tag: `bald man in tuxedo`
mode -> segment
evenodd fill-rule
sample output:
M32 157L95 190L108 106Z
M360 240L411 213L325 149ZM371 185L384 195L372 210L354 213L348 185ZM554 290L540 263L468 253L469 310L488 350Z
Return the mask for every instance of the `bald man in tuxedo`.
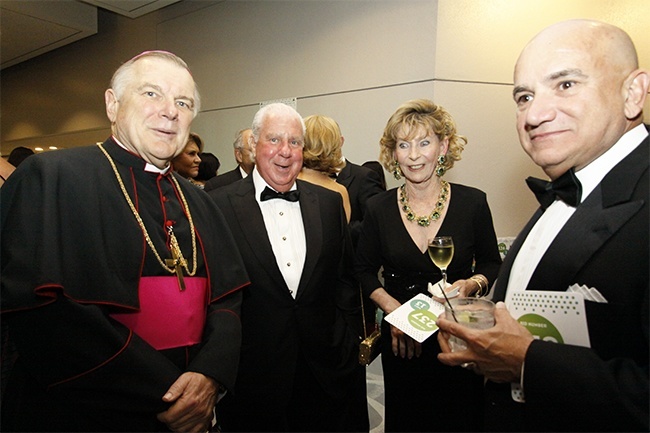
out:
M584 298L589 347L538 340L511 316L502 302L497 303L495 327L484 331L470 330L443 318L439 320L441 345L446 349L438 358L448 365L464 365L489 378L487 385L486 428L497 431L649 431L649 251L649 135L643 121L643 108L650 84L650 72L640 68L632 40L622 29L592 20L572 20L555 24L541 31L524 49L515 66L513 96L517 106L517 128L522 148L552 181L550 185L535 179L527 180L542 205L517 238L503 264L494 289L494 300L502 301L513 293L529 290L564 292L575 285L584 285L600 294L601 300ZM468 341L469 350L451 353L446 343L449 333ZM523 398L512 399L510 382L523 388Z

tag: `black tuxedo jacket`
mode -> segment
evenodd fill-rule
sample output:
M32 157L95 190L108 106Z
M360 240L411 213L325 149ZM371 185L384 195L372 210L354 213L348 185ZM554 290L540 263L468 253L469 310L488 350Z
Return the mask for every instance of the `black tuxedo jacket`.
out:
M226 218L248 270L251 284L244 293L242 308L242 353L234 396L240 404L250 406L284 407L291 395L299 350L305 358L312 372L325 392L337 398L345 395L351 382L350 375L357 365L359 335L361 331L361 320L359 308L359 288L351 281L352 248L340 194L310 183L297 180L301 211L305 229L307 255L296 298L292 297L276 262L260 208L255 198L253 178L250 176L241 181L209 192Z
M384 191L379 175L374 171L368 168L352 163L346 159L346 164L337 177L337 182L346 187L349 195L351 207L350 229L354 245L356 245L357 240L361 231L361 225L366 207L366 203L369 198L376 194Z
M236 168L232 170L222 174L218 175L207 181L204 187L204 191L209 191L229 184L241 179L242 179L241 171L238 165Z
M527 290L565 291L574 282L595 288L607 299L607 303L585 302L591 349L538 341L533 342L526 355L524 377L525 404L513 404L509 397L509 385L506 398L490 391L492 410L488 419L494 430L595 431L611 430L622 431L649 430L649 392L648 369L649 341L649 223L648 202L650 198L648 170L649 160L649 140L647 137L635 150L611 170L596 188L577 209L549 247L532 276ZM544 211L539 209L515 241L502 266L495 288L494 299L503 301L513 261L528 233Z

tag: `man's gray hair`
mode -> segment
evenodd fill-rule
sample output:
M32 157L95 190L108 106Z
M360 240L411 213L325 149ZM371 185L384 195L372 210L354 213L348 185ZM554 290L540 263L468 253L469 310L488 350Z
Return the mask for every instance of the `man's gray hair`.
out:
M240 149L244 148L243 135L245 131L250 130L250 128L246 128L238 131L234 140L233 145L234 149Z
M306 129L304 121L300 114L292 107L283 103L271 103L260 108L255 115L252 124L252 133L256 143L259 138L259 132L266 117L271 114L285 114L293 117L300 121L303 136L305 133Z
M135 56L120 66L113 75L110 83L110 87L114 92L117 99L119 100L132 77L131 72L133 65L138 61L144 58L153 57L163 59L171 62L187 70L192 75L188 66L184 60L170 52L158 50L152 51L145 51ZM200 103L201 103L199 91L195 81L194 84L195 89L193 97L194 101L193 112L195 118L200 110Z

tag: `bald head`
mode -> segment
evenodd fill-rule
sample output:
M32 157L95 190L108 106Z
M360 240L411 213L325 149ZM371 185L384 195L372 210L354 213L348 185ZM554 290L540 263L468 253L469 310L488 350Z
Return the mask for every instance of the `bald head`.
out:
M650 80L648 72L639 68L637 54L631 39L623 30L605 23L587 20L572 20L555 24L538 33L524 48L515 66L513 95L517 106L517 128L522 146L534 162L552 178L556 178L571 168L582 169L615 144L623 134L643 122L642 111Z
M602 22L590 20L568 20L549 26L536 35L523 50L515 68L515 76L520 62L528 56L537 54L541 50L551 50L555 52L580 52L598 59L599 67L608 67L617 73L626 75L639 67L637 54L633 43L628 34L618 27Z

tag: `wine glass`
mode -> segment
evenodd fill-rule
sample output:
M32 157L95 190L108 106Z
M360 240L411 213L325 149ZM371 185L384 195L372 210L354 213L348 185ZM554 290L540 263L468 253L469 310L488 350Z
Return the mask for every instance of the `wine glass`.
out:
M447 268L452 260L454 253L454 246L452 236L440 236L432 239L428 242L428 253L432 261L442 272L443 280L442 293L447 304L452 313L453 317L457 322L454 311L445 292L447 284Z

